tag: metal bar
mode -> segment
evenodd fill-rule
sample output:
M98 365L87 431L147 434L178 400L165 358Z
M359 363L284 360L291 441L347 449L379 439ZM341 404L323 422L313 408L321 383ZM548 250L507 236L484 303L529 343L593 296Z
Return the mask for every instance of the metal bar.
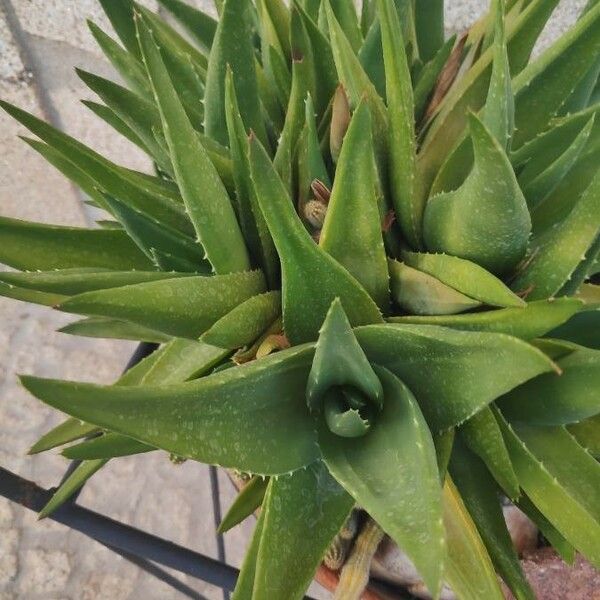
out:
M206 597L200 594L185 584L169 573L153 563L137 556L124 551L112 546L103 544L106 547L130 562L158 579L169 586L192 600L208 600Z
M78 505L66 503L48 517L102 543L173 569L200 579L212 585L228 590L233 590L239 573L237 569L204 555L114 520ZM31 482L0 467L0 495L38 512L50 499L51 493Z
M211 487L211 491L213 510L213 516L216 532L221 522L222 518L220 499L220 493L217 469L215 465L209 465L209 475ZM221 533L217 533L216 537L217 547L217 556L222 562L226 562L224 539ZM229 593L227 590L223 590L223 600L229 600Z
M87 536L112 549L116 549L127 554L168 567L229 591L233 591L239 573L238 569L209 557L112 519L75 504L66 503L46 518L65 525ZM0 497L4 497L25 507L37 512L49 501L52 493L36 484L0 467ZM306 595L304 600L315 600Z

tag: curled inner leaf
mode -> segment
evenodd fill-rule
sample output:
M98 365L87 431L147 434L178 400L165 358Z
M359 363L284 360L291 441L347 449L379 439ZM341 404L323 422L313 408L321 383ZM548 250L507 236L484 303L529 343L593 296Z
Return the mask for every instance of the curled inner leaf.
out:
M339 299L335 299L332 304L321 329L307 386L307 404L312 413L322 413L330 431L342 437L359 437L365 435L370 428L374 415L383 407L383 389L381 383L355 337Z

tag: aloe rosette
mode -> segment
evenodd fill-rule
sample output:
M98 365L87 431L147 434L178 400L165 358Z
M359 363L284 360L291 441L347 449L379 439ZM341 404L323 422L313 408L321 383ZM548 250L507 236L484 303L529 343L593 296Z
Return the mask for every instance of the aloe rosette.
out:
M78 186L105 216L95 228L70 228L0 218L0 261L15 270L0 272L0 294L83 316L63 329L71 334L155 342L161 346L111 386L22 377L26 389L70 417L35 443L33 453L64 446L63 455L83 461L41 513L47 516L112 458L158 450L245 473L249 479L221 526L224 531L262 507L234 595L235 599L299 599L355 505L404 550L434 598L446 582L460 599L502 598L498 574L519 599L533 598L501 514L503 496L512 499L536 524L561 556L572 561L576 550L600 567L600 380L598 260L600 249L600 3L590 0L575 26L532 61L531 51L558 0L493 0L488 13L459 38L444 39L443 0L364 0L359 14L350 0L218 0L218 20L179 0L159 0L185 33L131 0L100 1L120 41L90 22L91 32L121 78L118 83L87 72L78 74L100 100L84 102L100 118L148 154L156 167L153 175L125 169L14 105L1 105L37 137L24 140Z

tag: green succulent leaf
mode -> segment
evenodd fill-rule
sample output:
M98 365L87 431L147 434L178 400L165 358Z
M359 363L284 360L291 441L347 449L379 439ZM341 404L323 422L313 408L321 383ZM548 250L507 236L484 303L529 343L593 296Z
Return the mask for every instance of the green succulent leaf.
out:
M235 589L231 597L234 600L247 600L252 599L256 569L258 552L261 539L264 520L264 511L262 511L256 524L250 543L247 548L241 570L237 580Z
M415 24L420 58L425 62L432 60L444 44L444 0L421 0L415 4Z
M537 508L529 498L523 494L516 503L519 509L531 519L561 558L569 565L573 565L576 557L577 551Z
M45 434L29 449L28 454L32 455L40 453L69 443L85 437L98 431L97 427L74 418L68 418L57 426Z
M164 138L161 133L162 129L159 112L154 103L150 100L151 96L147 99L111 81L80 69L76 69L77 74L87 86L103 100L106 104L138 138L156 161L166 173L172 174L172 167Z
M510 67L508 57L505 29L505 0L494 0L491 11L494 18L493 63L490 85L484 111L483 122L499 143L502 148L509 149L514 129L514 100L511 81Z
M344 139L336 170L336 174L319 243L322 248L353 275L375 301L382 311L387 312L389 308L389 288L386 256L383 241L377 194L378 184L378 176L374 158L370 115L366 104L362 101L355 111Z
M435 85L444 67L447 63L456 44L457 37L454 35L448 39L431 60L424 65L415 82L414 89L414 95L415 117L417 122L421 121ZM416 6L426 5L429 0L425 0Z
M178 266L182 270L183 265L187 266L185 271L209 275L211 271L211 264L206 260L202 247L194 240L144 214L109 196L104 196L104 201L113 215L121 224L129 236L148 257L158 263L162 262L156 259L156 255L168 256L179 261Z
M250 266L247 250L226 190L215 168L192 127L179 101L168 72L150 32L142 20L138 19L138 30L145 63L159 109L177 180L188 212L199 240L215 272L219 274L246 270Z
M71 475L65 480L47 503L38 514L38 518L42 519L48 516L58 508L70 497L85 484L90 477L91 477L106 464L107 460L100 459L98 460L85 461L78 465Z
M378 364L390 370L406 384L416 396L432 430L438 432L462 423L501 395L539 374L557 368L541 351L522 341L506 335L480 332L462 332L440 327L388 324L383 326L375 325L356 328L355 334L371 364Z
M292 344L315 340L331 303L336 297L340 298L351 323L356 325L382 321L379 310L364 288L336 261L317 246L307 232L295 211L284 186L267 155L257 139L253 137L250 142L250 161L256 196L272 236L281 261L282 273L282 295L284 328L287 336Z
M155 450L155 448L122 435L113 433L106 433L72 446L62 451L62 455L71 460L83 460L87 461L91 460L108 459L118 457L134 455Z
M549 332L548 336L552 338L556 338L570 342L596 350L600 350L600 340L598 334L600 327L600 311L597 307L596 309L578 313L574 316L566 323Z
M525 254L531 229L531 221L526 203L506 154L483 123L475 116L471 114L470 127L475 157L473 169L461 187L454 191L441 194L430 199L425 209L424 226L424 239L429 250L447 253L476 262L493 273L504 273L515 267Z
M204 100L205 114L205 131L208 136L223 144L228 144L228 136L225 112L225 77L228 65L232 69L237 95L245 101L239 107L245 127L252 130L266 144L266 135L260 107L260 102L256 77L254 52L250 27L251 12L249 0L225 0L209 57Z
M498 494L497 486L482 462L459 442L454 447L450 471L468 511L474 521L495 566L518 600L535 600L535 595L523 573L518 557L505 522Z
M168 10L182 27L186 30L201 47L206 50L210 50L217 27L217 22L209 15L180 0L159 0L160 4Z
M231 310L249 298L265 291L264 278L259 271L207 277L181 277L124 286L112 289L89 292L75 296L60 304L60 310L77 314L114 318L129 321L166 334L195 339Z
M592 116L585 126L561 156L560 156L542 172L532 178L527 168L523 172L519 178L519 182L529 205L533 210L543 202L553 191L571 169L578 159L583 151L588 141L594 121L594 116Z
M511 462L510 457L499 426L492 410L487 406L463 424L460 428L461 437L470 450L476 454L485 464L490 472L510 499L517 499L520 494L519 483Z
M232 73L227 71L225 92L226 98L226 118L229 136L229 145L233 167L237 213L241 228L253 258L258 262L266 276L270 286L276 286L279 274L278 258L270 234L254 193L254 188L252 183L248 155L248 143L247 134L239 110Z
M344 524L354 504L353 498L335 481L321 462L317 463L290 475L284 475L270 480L263 505L264 519L258 553L252 598L258 600L301 600L330 543Z
M390 156L390 183L394 208L403 234L410 245L415 248L421 247L421 223L424 207L416 193L417 179L418 175L416 167L416 146L414 120L414 102L409 67L405 51L401 24L397 10L393 0L378 0L379 17L381 25L386 81L387 109L389 116L389 125L388 140Z
M364 96L370 109L373 120L373 132L378 158L385 155L385 151L387 135L387 111L384 103L361 64L334 13L329 2L322 2L325 8L330 34L330 41L334 60L339 80L345 89L352 109L356 108Z
M138 147L147 154L152 155L150 151L139 136L110 108L100 103L88 100L81 100L82 104L116 131ZM53 151L50 147L45 144L29 139L23 140L44 156L43 149ZM45 156L46 160L63 172L58 165L49 158ZM74 176L65 175L71 179ZM58 156L57 152L54 156Z
M576 439L579 444L583 447L593 456L597 459L600 458L600 415L596 415L596 416L586 419L578 423L569 425L567 429L572 436Z
M447 556L444 573L444 578L449 584L456 595L463 600L478 600L482 598L500 600L504 599L491 559L463 500L451 478L447 476L443 490L443 521L446 532Z
M365 72L373 84L378 94L382 99L386 99L386 87L385 70L383 56L381 29L379 19L373 22L365 37L365 40L358 53L358 59Z
M536 241L528 259L511 285L512 289L519 290L529 289L528 299L535 300L552 297L567 283L594 243L600 230L600 172L598 172L586 191L579 199L571 212L560 225Z
M402 256L404 262L409 266L434 277L443 283L470 298L491 306L508 307L523 307L527 304L513 292L499 279L474 262L444 254L435 254L404 252Z
M393 317L388 320L396 323L429 324L469 331L486 331L498 333L503 333L527 340L533 339L547 334L568 321L582 308L583 304L579 299L565 297L549 300L534 301L522 308L510 308L465 314L451 314L440 316L409 316Z
M593 564L598 565L600 561L600 521L599 516L600 466L575 440L563 427L534 427L522 425L511 427L504 423L503 431L521 486L535 505L566 539L571 543Z
M355 337L341 303L339 299L334 299L322 326L306 388L307 403L311 412L321 412L323 402L334 393L345 395L356 398L361 402L370 402L381 410L383 403L383 390L382 385ZM350 398L350 407L356 410L363 406L353 406Z
M514 145L516 149L529 140L546 127L551 119L568 98L575 87L595 62L600 51L600 36L599 32L600 14L600 5L596 5L566 33L516 77L513 83L515 94L515 130Z
M303 21L312 48L315 72L318 76L315 83L316 87L315 102L318 116L320 116L324 114L338 83L337 73L331 46L328 39L322 34L314 20L305 9L296 1L294 5ZM320 6L325 6L321 2Z
M218 533L222 534L230 530L256 511L261 506L266 492L269 479L258 476L253 476L244 486L240 491L232 504L223 518L218 528Z
M185 277L186 274L165 273L149 271L113 271L106 269L84 268L72 268L60 270L20 272L0 272L0 282L23 288L68 296L75 295L90 291L115 288L127 285L170 279L178 276Z
M483 107L489 90L493 59L493 49L488 48L465 75L451 89L436 110L435 118L423 141L419 155L418 164L421 175L421 184L419 193L426 197L437 174L453 148L458 145L465 134L469 111L476 111ZM516 5L507 17L507 45L510 67L513 74L518 73L526 63L538 37L559 0L533 0L522 13ZM513 85L515 93L518 89Z
M311 346L300 346L239 367L228 369L197 380L168 387L153 385L126 387L107 387L22 377L25 387L44 402L78 418L181 456L246 472L270 475L284 474L306 466L320 458L313 422L306 409L304 389L314 351ZM235 444L223 444L219 440L235 439Z
M43 292L22 288L7 284L0 283L0 296L26 302L37 304L44 306L54 307L59 303L67 299L67 297L57 294Z
M0 262L17 269L34 271L39 270L67 269L83 267L101 269L129 270L138 269L148 271L154 267L147 258L123 231L79 228L35 223L0 216Z
M150 86L143 66L136 56L124 48L93 22L88 19L87 23L90 30L96 41L106 57L128 85L136 92L141 95L145 96L150 94Z
M137 41L136 32L134 21L134 12L135 2L132 0L123 0L119 3L112 0L99 0L101 5L113 28L129 53L136 57L142 59Z
M171 341L171 336L127 321L101 317L89 317L68 324L57 331L62 333L84 337L99 338L117 339L139 341L153 343L161 343ZM52 303L55 305L67 299L67 297L60 297L60 301Z
M600 398L598 392L600 384L600 351L582 348L556 361L562 373L544 374L513 390L497 402L502 411L511 421L543 426L564 425L577 422L600 413Z
M296 147L305 119L305 100L310 90L310 65L308 59L299 53L292 62L292 80L290 93L286 111L286 117L273 163L276 169L290 193L293 188L293 165Z
M481 303L457 291L434 277L390 258L388 262L390 277L392 299L401 309L411 315L452 315L478 307ZM391 322L419 322L419 317L408 316L406 317L390 317ZM429 323L430 317L424 317L424 321Z
M185 233L191 233L193 230L177 193L166 183L156 185L155 179L116 165L88 147L34 116L1 100L0 106L21 123L55 150L63 160L75 167L75 171L83 171L85 180L94 182L94 187L151 216ZM91 196L104 208L101 195L92 191ZM74 183L81 184L82 180L73 176ZM90 191L82 186L85 191Z
M254 296L239 305L216 322L202 335L201 340L211 345L232 350L252 344L281 314L281 292L276 291Z
M376 367L376 372L383 386L384 402L382 411L376 418L371 430L358 441L336 435L323 426L319 431L319 442L325 462L330 472L355 499L404 550L416 566L433 595L437 597L441 584L445 551L442 512L441 492L434 443L418 404L409 389L387 369Z

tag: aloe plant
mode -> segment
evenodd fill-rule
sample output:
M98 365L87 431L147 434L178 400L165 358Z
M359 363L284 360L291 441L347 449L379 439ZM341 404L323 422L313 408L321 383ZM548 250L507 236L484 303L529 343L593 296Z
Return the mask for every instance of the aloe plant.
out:
M557 0L492 0L489 12L460 38L444 41L443 0L364 0L360 15L351 0L223 0L218 21L179 0L159 0L187 35L131 0L101 1L119 40L90 23L92 33L120 76L120 84L83 71L79 76L102 101L85 103L100 118L147 153L156 167L153 175L125 169L14 105L1 105L37 137L26 142L81 188L105 215L96 228L71 228L0 218L0 261L15 270L0 272L0 294L83 316L62 330L69 334L150 341L161 347L111 386L22 377L28 391L70 417L31 447L32 454L64 446L63 455L83 461L41 513L47 516L112 458L158 450L241 472L250 479L221 525L227 531L260 507L260 516L233 596L238 600L301 599L316 570L357 504L370 516L347 568L339 597L358 597L367 578L369 561L383 530L408 554L434 599L446 582L460 599L503 598L497 574L520 600L533 598L501 514L501 500L507 495L529 515L562 556L572 560L576 549L600 568L600 393L600 290L596 284L600 258L600 134L599 109L600 2L591 1L574 27L531 62L531 51Z

